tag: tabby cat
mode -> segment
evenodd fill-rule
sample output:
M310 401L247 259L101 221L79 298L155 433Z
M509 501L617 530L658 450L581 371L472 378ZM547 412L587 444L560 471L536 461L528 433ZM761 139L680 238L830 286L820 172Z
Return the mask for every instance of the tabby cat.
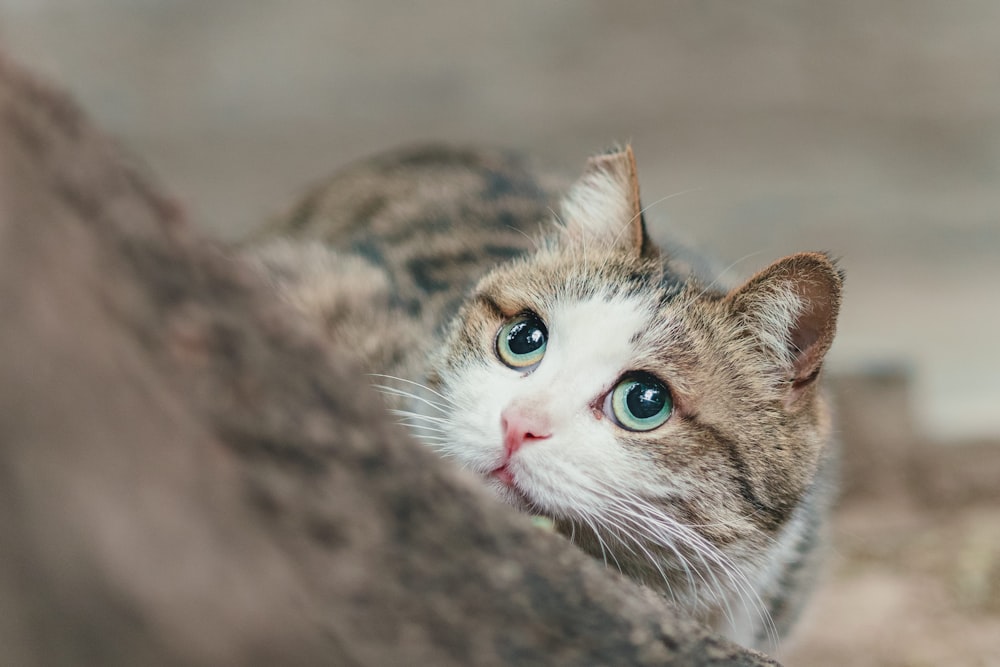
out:
M843 276L826 254L804 253L780 259L739 286L724 290L689 254L652 242L645 225L631 147L594 157L558 204L551 194L557 186L514 155L426 146L383 156L349 168L312 193L256 241L250 255L283 297L325 329L334 345L353 350L370 369L416 437L476 473L507 503L545 518L579 547L653 589L739 643L769 649L788 631L814 579L834 460L829 409L816 379L835 332Z

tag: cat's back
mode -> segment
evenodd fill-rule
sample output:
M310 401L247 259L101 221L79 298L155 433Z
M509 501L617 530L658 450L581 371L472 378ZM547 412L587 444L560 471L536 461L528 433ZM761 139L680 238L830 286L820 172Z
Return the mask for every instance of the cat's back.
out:
M264 231L268 236L317 241L343 252L359 256L388 273L396 298L415 307L442 293L464 292L488 267L529 250L542 222L551 216L551 207L560 183L515 153L490 149L454 147L436 144L397 149L349 166L308 193L289 212L273 220Z

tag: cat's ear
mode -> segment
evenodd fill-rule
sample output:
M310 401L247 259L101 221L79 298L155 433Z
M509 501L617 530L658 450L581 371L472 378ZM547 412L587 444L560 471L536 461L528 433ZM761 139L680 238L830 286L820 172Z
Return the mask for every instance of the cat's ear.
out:
M572 237L588 240L595 239L603 243L621 248L638 256L655 256L659 253L647 234L639 192L639 184L635 158L631 145L624 148L592 157L588 161L584 174L574 184L560 205L566 233Z
M843 274L827 255L819 253L801 253L779 260L757 274L725 298L730 307L759 345L789 387L786 403L791 404L817 377L824 358L834 338L842 291Z

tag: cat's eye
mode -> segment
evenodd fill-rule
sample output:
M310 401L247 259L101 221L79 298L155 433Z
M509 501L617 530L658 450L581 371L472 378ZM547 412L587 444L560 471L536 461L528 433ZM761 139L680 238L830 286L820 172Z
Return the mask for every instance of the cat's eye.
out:
M633 431L647 431L657 428L668 420L673 410L673 404L670 392L666 385L655 377L647 373L630 374L619 382L610 395L609 401L613 419L623 428Z
M517 316L502 326L497 334L496 349L498 356L502 362L513 369L526 370L538 364L544 355L547 343L548 333L546 327L538 317L532 313L525 313Z

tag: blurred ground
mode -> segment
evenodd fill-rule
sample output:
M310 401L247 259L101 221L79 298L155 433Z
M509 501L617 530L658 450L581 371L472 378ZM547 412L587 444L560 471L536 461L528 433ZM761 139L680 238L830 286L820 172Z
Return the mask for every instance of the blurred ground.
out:
M952 448L926 439L915 427L910 373L896 367L837 376L833 385L839 406L844 450L841 503L834 522L832 547L825 582L805 615L789 649L781 657L790 665L927 667L941 665L992 667L1000 664L1000 483L1000 449L995 441L968 442Z
M867 399L844 413L854 446L846 463L848 499L838 520L838 549L830 580L805 625L792 664L854 664L925 665L1000 665L999 503L988 491L1000 432L1000 354L995 350L1000 311L1000 4L973 0L811 3L754 2L552 3L512 0L499 5L435 1L419 3L213 0L0 0L0 42L23 61L71 90L96 119L153 169L210 233L232 239L288 204L305 185L362 154L429 138L521 148L570 173L579 169L586 155L615 141L631 140L636 147L650 220L716 252L742 276L795 249L826 249L842 257L848 276L845 306L831 367L842 374L876 370L844 395ZM906 393L877 379L885 365L907 367Z

